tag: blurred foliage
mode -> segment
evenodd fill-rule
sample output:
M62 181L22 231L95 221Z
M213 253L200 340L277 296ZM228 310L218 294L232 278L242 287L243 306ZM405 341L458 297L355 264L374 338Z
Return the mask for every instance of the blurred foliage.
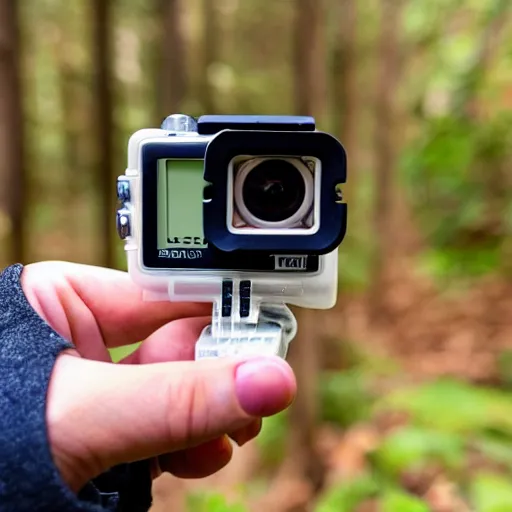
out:
M392 490L384 493L382 499L382 512L429 512L429 507L419 499L411 495L399 490Z
M359 478L339 484L336 488L330 491L320 499L315 509L315 512L351 512L355 510L358 505L366 499L377 495L379 488L378 484L373 477L369 475L365 475Z
M140 345L140 343L136 343L131 345L118 347L110 349L109 350L112 360L112 361L116 363L128 356L132 354Z
M359 361L346 372L324 376L328 385L323 384L322 417L347 432L356 425L371 425L378 418L399 414L403 421L383 435L375 448L366 455L366 469L358 476L343 480L322 494L315 508L315 512L344 511L355 511L360 504L377 499L381 510L412 512L431 511L429 504L420 497L408 493L402 488L405 476L426 474L433 468L454 484L458 493L476 512L487 511L499 512L510 509L512 486L512 401L509 394L504 391L449 379L438 379L432 382L407 386L400 382L392 392L383 393L378 386L379 377L365 369L364 355L360 352ZM262 448L272 451L285 443L284 417L278 417L264 427L260 441ZM480 460L480 465L474 466L474 460Z
M464 462L465 457L464 444L463 440L455 434L418 427L407 426L396 430L387 438L375 452L372 457L374 466L387 475L397 478L401 475L405 468L409 470L416 470L431 464L439 464L444 468L449 470L460 468Z
M422 138L411 147L404 159L403 166L410 192L414 197L414 202L418 217L428 236L430 250L426 254L432 271L435 275L480 276L500 269L501 251L505 238L511 236L512 228L508 212L512 211L512 188L506 187L507 179L504 171L512 163L512 114L500 113L493 119L484 123L471 123L467 120L450 117L435 118L426 124Z
M498 357L498 366L500 374L500 378L504 385L512 391L512 350L504 350Z
M419 425L427 425L448 432L452 432L456 434L469 434L491 429L505 433L512 433L512 402L508 393L494 388L479 387L459 381L451 380L438 380L412 389L399 390L384 397L378 407L387 407L407 412L410 416L412 421Z
M288 411L285 411L271 417L265 419L262 426L261 432L256 441L260 448L263 462L266 467L276 468L286 456L288 429L289 431Z
M243 505L239 503L229 503L227 499L222 495L217 493L202 492L200 493L189 493L187 501L187 510L190 512L248 512L248 509Z
M358 368L341 372L323 372L319 392L322 405L322 416L324 420L338 424L342 426L346 426L368 418L372 405L373 397L369 388L367 376L362 372ZM343 407L338 406L342 403Z
M512 502L512 488L510 484L510 477L506 477L491 473L480 473L475 476L471 484L470 489L471 498L475 508L479 512L505 512L509 510Z

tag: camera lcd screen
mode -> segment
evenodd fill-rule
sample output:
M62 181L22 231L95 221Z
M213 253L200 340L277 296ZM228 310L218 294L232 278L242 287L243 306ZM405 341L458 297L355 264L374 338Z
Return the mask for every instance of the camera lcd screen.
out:
M203 191L205 184L203 177L204 167L204 160L187 160L159 159L158 164L157 176L158 184L157 209L158 213L157 224L158 249L202 249L207 247L203 233Z

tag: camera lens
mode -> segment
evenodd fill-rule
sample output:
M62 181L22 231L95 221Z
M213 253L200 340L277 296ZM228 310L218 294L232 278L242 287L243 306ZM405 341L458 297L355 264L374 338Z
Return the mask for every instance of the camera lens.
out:
M265 222L281 222L290 218L299 211L304 202L306 194L306 184L302 174L291 162L281 159L268 159L260 163L251 170L244 181L242 189L242 195L244 206L251 215Z

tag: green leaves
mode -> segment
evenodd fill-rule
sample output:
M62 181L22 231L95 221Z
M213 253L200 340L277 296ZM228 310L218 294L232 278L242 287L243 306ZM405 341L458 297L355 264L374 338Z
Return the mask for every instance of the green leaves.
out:
M499 268L500 263L501 245L511 230L505 214L512 206L512 191L503 186L506 181L505 170L512 157L512 123L509 114L504 113L496 116L486 123L477 123L451 115L429 119L421 137L404 152L401 166L411 203L424 233L430 243L431 250L423 256L423 261L428 256L430 270L439 277L450 276L462 277L483 275Z
M428 255L430 271L437 277L475 278L503 268L501 247L510 232L510 222L506 215L512 208L512 190L503 185L507 182L505 169L510 167L512 130L511 115L500 107L500 98L506 98L506 77L497 78L505 35L502 20L511 4L505 0L469 1L434 0L430 2L418 0L408 3L405 13L404 26L411 39L423 49L423 67L411 76L408 90L415 89L421 105L421 125L417 135L403 153L401 166L409 197L423 233L433 253ZM496 36L495 44L491 46L487 39L491 33ZM463 8L472 16L460 16Z
M277 466L285 457L286 444L289 426L288 425L288 415L286 411L276 415L264 419L261 431L256 441L259 445L264 463L270 466Z
M315 508L315 512L353 512L359 504L365 500L377 494L379 487L374 478L368 475L362 477L351 481L345 482L334 488L321 498Z
M367 419L370 415L373 398L370 392L367 377L357 368L353 370L341 372L323 372L321 380L321 387L320 391L321 395L323 419L326 421L333 422L342 426L346 426Z
M422 500L402 491L396 490L391 490L384 494L382 501L382 512L430 512L429 507Z
M197 492L189 495L187 501L187 510L190 512L248 512L247 508L241 504L237 503L233 504L228 502L228 501L222 494L214 493L207 493Z
M361 504L370 501L377 503L379 512L430 512L429 507L422 500L407 493L397 487L382 487L382 484L374 477L370 475L364 475L362 477L349 481L343 483L331 490L321 498L315 508L315 512L355 512Z
M397 478L407 470L424 468L431 464L449 469L460 468L465 460L464 440L457 435L416 427L405 427L390 435L375 452L372 457L375 466L386 474Z
M506 512L510 511L512 502L512 486L510 482L510 477L506 477L502 475L490 473L481 473L475 477L470 486L470 493L471 499L476 511L481 512Z
M414 423L452 433L474 433L487 429L505 432L512 432L512 401L507 393L490 388L477 387L461 382L445 379L424 385L417 388L392 393L381 402L381 406L406 411Z
M512 389L512 350L509 349L500 354L498 358L498 368L500 375L502 381L505 386Z
M109 350L111 357L113 362L116 363L133 353L140 345L140 343L114 348Z
M508 469L508 471L512 473L512 433L508 436L501 436L491 433L487 433L472 442L473 447L487 459Z

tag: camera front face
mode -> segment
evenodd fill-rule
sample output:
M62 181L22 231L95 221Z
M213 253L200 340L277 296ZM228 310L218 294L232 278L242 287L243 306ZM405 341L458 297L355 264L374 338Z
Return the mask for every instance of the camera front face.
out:
M228 129L215 133L168 134L144 140L136 145L140 190L140 198L137 234L141 268L147 273L158 272L208 274L249 273L253 275L317 275L321 270L321 257L335 251L344 236L346 228L346 207L337 194L337 186L345 181L345 154L342 147L332 136L319 132L306 132Z
M343 147L334 137L322 132L296 132L227 130L221 132L209 142L205 156L205 179L209 184L208 201L204 203L203 225L206 239L215 248L226 253L242 251L253 251L300 255L308 257L325 255L335 250L343 239L346 229L346 207L339 194L339 188L346 180L346 157Z

